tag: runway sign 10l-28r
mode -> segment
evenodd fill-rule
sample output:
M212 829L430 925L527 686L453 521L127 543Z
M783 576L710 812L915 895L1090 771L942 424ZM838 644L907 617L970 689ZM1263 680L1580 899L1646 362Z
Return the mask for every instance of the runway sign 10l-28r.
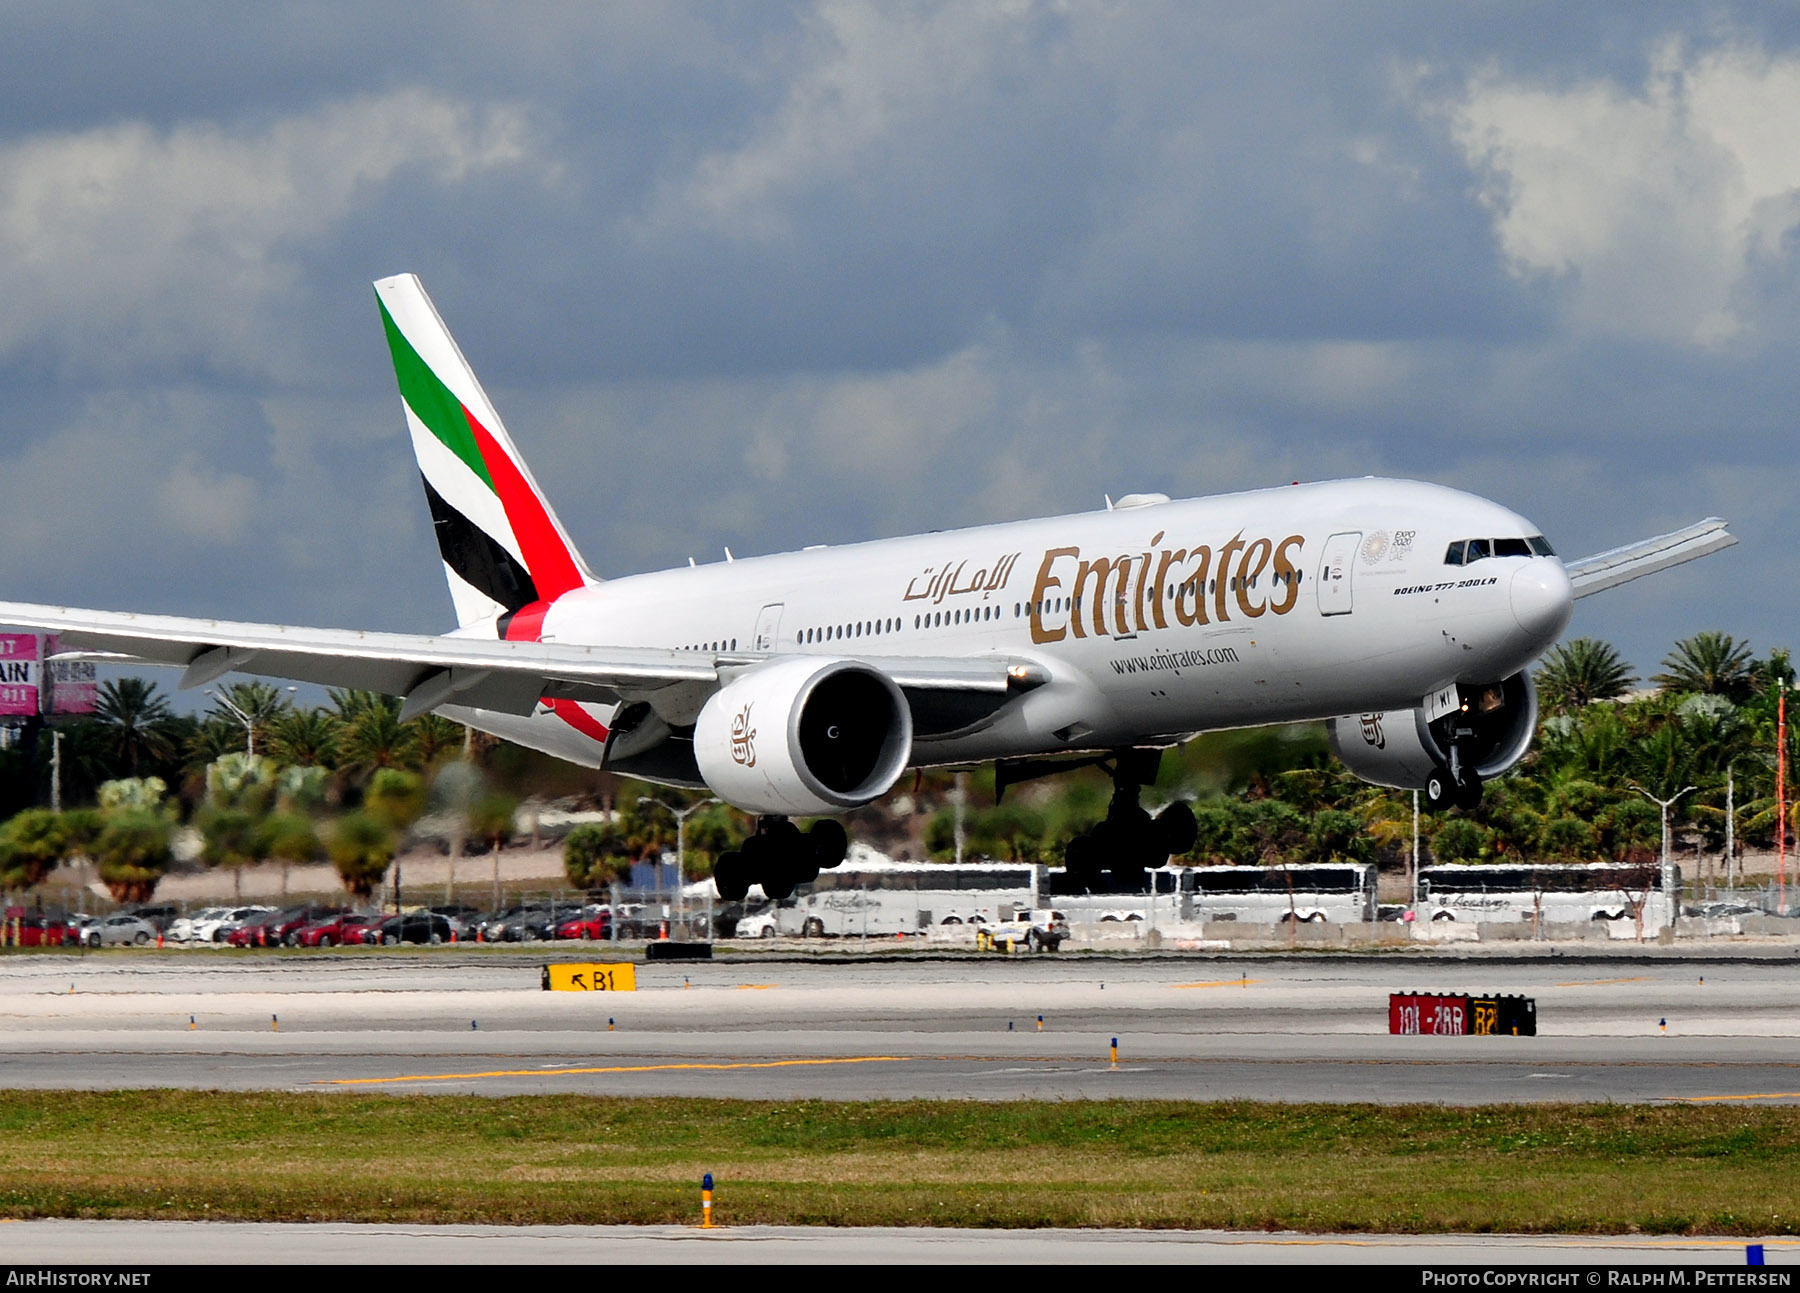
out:
M1441 1036L1488 1035L1536 1036L1535 1001L1522 996L1415 993L1394 993L1389 996L1389 1032L1398 1035L1436 1035Z

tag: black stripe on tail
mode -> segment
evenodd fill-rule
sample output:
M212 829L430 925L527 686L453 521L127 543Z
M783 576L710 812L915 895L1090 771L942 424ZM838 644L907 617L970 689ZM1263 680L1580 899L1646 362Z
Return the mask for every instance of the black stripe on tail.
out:
M465 582L505 608L509 615L537 601L538 594L531 576L524 566L494 539L448 503L421 474L442 558L448 566Z

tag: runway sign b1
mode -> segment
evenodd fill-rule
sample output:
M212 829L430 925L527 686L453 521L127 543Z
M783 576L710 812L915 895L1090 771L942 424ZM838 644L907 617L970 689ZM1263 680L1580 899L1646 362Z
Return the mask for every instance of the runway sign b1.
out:
M635 991L635 965L629 962L621 963L560 963L548 965L543 969L542 983L544 990L557 991Z

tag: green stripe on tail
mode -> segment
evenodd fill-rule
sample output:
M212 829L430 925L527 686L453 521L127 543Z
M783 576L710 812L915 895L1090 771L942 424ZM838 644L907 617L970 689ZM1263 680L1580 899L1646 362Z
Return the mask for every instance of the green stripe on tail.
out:
M475 473L490 490L496 488L478 447L462 404L420 357L396 324L378 294L378 304L392 355L401 395L407 406L434 435Z

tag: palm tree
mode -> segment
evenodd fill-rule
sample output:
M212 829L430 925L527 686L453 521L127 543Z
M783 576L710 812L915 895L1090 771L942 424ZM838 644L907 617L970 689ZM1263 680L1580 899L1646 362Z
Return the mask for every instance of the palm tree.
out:
M285 766L330 766L337 757L341 726L337 716L322 708L288 709L270 722L268 734L268 747L270 755Z
M1546 709L1554 713L1563 713L1598 701L1615 700L1625 695L1638 679L1612 644L1591 638L1580 637L1556 646L1545 657L1536 677L1538 691Z
M328 853L346 889L359 900L367 900L393 860L396 850L393 832L384 824L366 813L352 813L338 819L328 844Z
M1756 684L1749 645L1736 642L1729 634L1708 630L1677 642L1674 650L1663 661L1663 671L1650 679L1665 692L1721 695L1737 704L1748 699Z
M136 778L144 760L165 760L175 752L174 716L167 699L159 695L157 685L132 676L101 684L95 710L96 717L105 730L104 744L113 757L121 762L129 775Z
M428 768L446 757L460 755L463 751L467 737L467 730L463 725L436 714L424 714L407 725L413 732L420 762Z
M72 842L62 814L46 809L28 809L11 819L0 834L0 846L5 854L0 863L0 880L6 887L30 888L42 882L71 852Z
M418 765L418 741L411 724L399 722L400 700L374 692L334 689L330 694L343 726L339 737L339 750L345 766L364 773L379 768L412 768Z

